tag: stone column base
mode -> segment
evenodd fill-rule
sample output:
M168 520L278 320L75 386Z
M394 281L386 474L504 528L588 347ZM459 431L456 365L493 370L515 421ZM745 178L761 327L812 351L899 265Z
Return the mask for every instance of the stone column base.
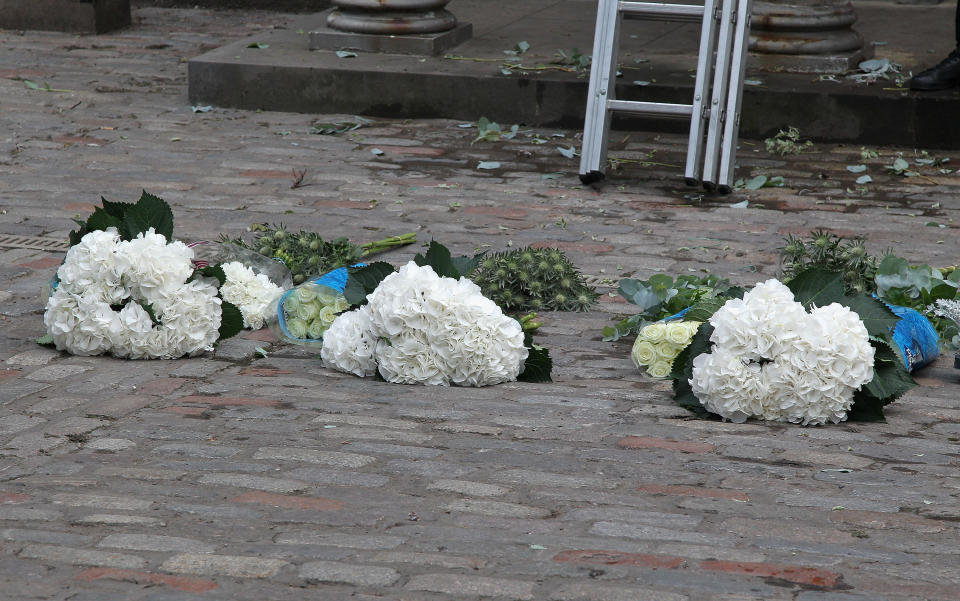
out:
M467 41L472 37L472 24L458 23L453 29L436 33L426 33L395 35L356 33L341 31L328 26L310 31L310 50L338 50L345 49L369 52L433 56L442 54L451 48ZM328 11L323 15L327 15L332 11Z
M48 30L81 33L104 33L127 26L131 23L130 0L0 0L0 28L5 29L30 30Z

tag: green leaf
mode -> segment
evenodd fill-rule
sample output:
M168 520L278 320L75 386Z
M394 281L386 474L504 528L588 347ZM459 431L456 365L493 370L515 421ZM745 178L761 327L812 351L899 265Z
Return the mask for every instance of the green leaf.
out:
M886 422L883 411L884 403L870 394L865 389L855 392L853 404L847 414L847 421L854 422Z
M709 323L704 323L698 329L691 342L674 360L671 376L674 380L673 384L674 398L679 405L701 417L710 415L693 392L689 383L692 373L693 359L700 355L711 351L712 345L710 338L714 329Z
M197 269L195 270L190 279L194 279L198 277L209 277L217 279L221 287L226 282L226 276L221 265L217 264L218 265L210 265L206 267Z
M724 298L713 297L704 299L698 302L689 309L682 319L689 321L697 321L704 322L708 321L710 317L725 304L728 299Z
M148 315L150 317L153 324L155 326L159 325L160 323L158 319L154 308L152 304L140 302L136 304L139 304Z
M530 383L552 382L551 374L552 368L552 360L549 355L549 350L543 347L533 345L529 350L529 354L524 364L522 372L518 377L518 381Z
M894 401L916 385L916 383L907 371L903 359L899 354L890 344L882 343L875 346L874 378L862 389L884 405Z
M839 301L844 297L843 277L841 273L829 271L819 268L812 268L800 272L787 283L788 288L794 293L795 300L808 309L812 306L824 306Z
M131 203L115 202L109 201L102 197L101 198L102 207L105 212L121 221L123 221L126 211L136 205Z
M655 292L654 287L635 279L625 278L620 280L619 287L619 292L625 299L634 304L639 306L642 310L647 311L658 305L662 302L662 298Z
M844 297L839 303L846 306L856 313L863 322L870 336L888 339L900 319L881 301L868 295L859 295L851 297Z
M432 239L426 255L417 254L414 259L415 263L420 266L429 266L439 275L443 277L450 277L458 280L463 274L453 262L450 251L443 245Z
M221 304L222 314L218 340L223 340L234 336L243 330L243 317L240 309L231 303L224 301Z
M477 267L486 253L485 251L472 257L462 256L452 257L451 260L454 266L463 277L470 277Z
M349 275L344 291L344 295L347 301L354 307L360 306L366 303L366 296L374 291L383 279L395 271L390 264L383 262L375 262L363 267L348 269Z
M109 227L113 227L121 231L122 225L121 220L108 213L106 210L98 207L94 212L87 220L84 228L81 228L82 235L89 232L99 230L105 230Z
M121 231L121 237L126 240L136 238L138 234L145 232L152 227L156 233L164 236L168 241L172 240L173 230L173 213L169 205L163 199L143 191L141 197L138 202L126 211Z
M38 338L35 341L38 345L50 347L54 347L55 345L52 335L46 334Z

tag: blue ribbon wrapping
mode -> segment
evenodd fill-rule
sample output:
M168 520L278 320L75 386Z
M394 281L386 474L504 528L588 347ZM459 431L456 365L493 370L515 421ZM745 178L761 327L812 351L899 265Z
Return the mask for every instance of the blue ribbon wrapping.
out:
M341 293L344 291L348 278L348 271L346 267L340 267L307 282L313 284L323 285L333 289ZM277 317L279 327L283 334L292 340L312 341L312 339L302 339L292 335L288 330L284 312L284 304L289 295L295 292L297 288L293 288L283 293L277 305ZM354 266L363 266L363 264L358 264Z

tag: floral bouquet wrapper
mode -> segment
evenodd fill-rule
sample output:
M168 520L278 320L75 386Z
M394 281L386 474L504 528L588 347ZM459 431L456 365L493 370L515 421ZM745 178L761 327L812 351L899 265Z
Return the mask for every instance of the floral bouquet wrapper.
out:
M286 291L271 303L267 310L267 325L278 339L288 343L317 348L322 347L324 334L338 315L350 306L344 297L343 292L348 276L347 268L339 268Z

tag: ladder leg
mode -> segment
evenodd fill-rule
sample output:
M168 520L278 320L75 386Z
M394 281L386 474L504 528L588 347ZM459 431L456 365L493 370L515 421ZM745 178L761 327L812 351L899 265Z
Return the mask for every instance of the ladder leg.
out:
M730 193L735 166L736 150L739 130L743 88L743 83L746 63L752 0L740 0L738 10L733 50L730 85L726 112L727 118L724 126L723 149L721 154L719 172L716 182L721 192Z
M714 48L716 44L718 17L718 0L705 0L702 23L695 84L685 172L684 176L687 185L696 185L702 180L702 173L704 138L708 123L710 88Z
M621 18L618 0L599 0L586 113L581 152L580 171L580 179L586 184L603 178L606 159L610 120L610 112L607 108L607 100L615 97L614 90L616 77L618 41Z
M706 189L712 190L716 188L724 121L727 102L734 29L734 22L736 18L736 0L722 0L721 20L716 52L716 60L706 146L704 152L704 163L703 184Z

